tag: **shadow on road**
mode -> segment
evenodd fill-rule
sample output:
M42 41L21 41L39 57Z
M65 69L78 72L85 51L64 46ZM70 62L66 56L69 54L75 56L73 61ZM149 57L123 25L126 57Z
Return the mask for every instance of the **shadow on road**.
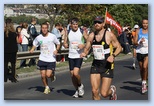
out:
M124 86L119 88L124 89L132 91L139 93L141 93L141 83L136 81L126 81L122 83L127 83L128 85L128 83L133 85L137 85L137 87L135 86L136 87L129 86Z
M129 65L125 66L124 67L134 70L132 66L127 66Z
M44 92L44 87L42 86L37 86L33 87L29 87L28 90L35 89L35 91ZM50 89L52 92L54 88L50 88Z
M130 81L126 81L122 83L127 83L135 85L137 85L141 86L141 82Z
M61 92L67 95L72 96L75 92L75 90L62 89L56 91L59 93L61 93Z

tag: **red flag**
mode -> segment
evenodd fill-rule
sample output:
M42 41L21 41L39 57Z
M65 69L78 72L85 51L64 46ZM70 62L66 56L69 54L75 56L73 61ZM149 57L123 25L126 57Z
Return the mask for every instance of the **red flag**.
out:
M118 30L118 31L119 36L122 32L122 28L119 23L115 21L111 15L106 11L106 23L107 23L114 27Z

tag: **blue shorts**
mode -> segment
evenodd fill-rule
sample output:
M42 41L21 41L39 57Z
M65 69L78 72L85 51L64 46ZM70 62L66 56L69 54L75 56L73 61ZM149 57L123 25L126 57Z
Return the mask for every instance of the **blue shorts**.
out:
M69 67L71 72L72 69L73 71L75 67L78 68L80 68L82 64L83 58L79 58L71 59L73 58L68 58L69 62Z
M46 62L39 60L37 65L40 71L41 70L50 70L55 71L56 63L57 62Z

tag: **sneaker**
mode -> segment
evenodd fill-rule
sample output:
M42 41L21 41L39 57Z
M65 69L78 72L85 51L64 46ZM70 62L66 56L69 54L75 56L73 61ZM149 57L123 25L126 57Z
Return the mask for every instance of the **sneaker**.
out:
M112 94L109 99L112 100L117 100L116 87L113 85L111 85Z
M51 82L54 82L56 80L56 76L54 75L52 75L51 78Z
M78 98L78 93L79 95L78 89L73 96L73 98Z
M78 87L78 90L79 96L83 96L84 94L84 87L82 83L80 87Z
M134 62L132 66L134 70L135 68L136 70L136 66Z
M142 84L142 94L145 94L147 91L147 87L146 83L144 84Z
M45 94L49 94L50 92L50 88L45 88L44 93Z

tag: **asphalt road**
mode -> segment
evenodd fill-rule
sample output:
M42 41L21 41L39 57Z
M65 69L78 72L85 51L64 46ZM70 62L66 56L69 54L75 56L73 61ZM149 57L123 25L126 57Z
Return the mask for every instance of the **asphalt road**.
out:
M72 84L69 72L68 70L64 70L56 73L57 80L56 81L52 83L49 80L49 85L51 90L50 94L46 95L47 94L43 94L44 88L41 79L39 75L36 76L19 79L19 82L17 83L12 83L10 82L4 83L4 100L91 100L91 88L89 74L90 66L84 66L86 67L82 67L80 74L81 74L82 82L84 84L85 88L85 95L81 98L72 98L72 96L75 92L75 90ZM115 66L114 75L113 84L116 85L117 89L118 100L148 100L148 93L144 95L141 94L141 83L139 71L139 69L138 65L136 70L133 70L131 67L132 63L132 59L126 59L124 60L117 61L115 62ZM102 100L108 100L108 98L102 98Z

